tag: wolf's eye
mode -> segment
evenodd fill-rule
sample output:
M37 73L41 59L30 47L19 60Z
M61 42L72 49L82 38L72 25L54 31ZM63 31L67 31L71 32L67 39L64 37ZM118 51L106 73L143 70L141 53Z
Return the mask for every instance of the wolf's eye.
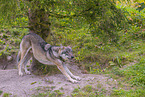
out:
M62 54L66 54L66 52L62 52Z
M61 53L67 55L68 55L68 52L66 51L64 52Z

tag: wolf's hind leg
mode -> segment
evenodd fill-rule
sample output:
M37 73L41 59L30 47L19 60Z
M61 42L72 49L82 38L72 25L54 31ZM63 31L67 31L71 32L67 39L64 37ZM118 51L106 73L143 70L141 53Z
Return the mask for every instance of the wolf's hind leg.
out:
M18 67L20 77L21 76L23 76L22 68L22 64L20 60Z
M31 74L31 72L27 70L27 63L30 59L31 57L31 53L29 51L25 57L24 65L24 69L26 74Z
M22 64L24 66L24 63L26 65L27 62L28 61L28 58L30 59L30 55L28 54L30 49L31 49L31 47L29 47L29 49L25 49L25 50L20 50L21 51L21 58L19 62L18 67L19 68L19 74L20 76L23 76L23 72L22 72ZM27 57L29 57L27 58ZM27 72L27 71L26 72Z
M22 76L23 76L22 67L23 64L25 60L24 59L24 53L20 52L23 54L21 54L21 58L18 64L19 75Z

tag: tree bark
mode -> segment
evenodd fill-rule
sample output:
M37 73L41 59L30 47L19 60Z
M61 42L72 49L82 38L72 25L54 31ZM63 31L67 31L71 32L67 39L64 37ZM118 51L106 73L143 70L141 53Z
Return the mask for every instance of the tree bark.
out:
M41 37L46 41L46 40L50 33L50 26L49 17L48 19L49 15L50 14L46 13L46 11L42 8L41 8L38 6L37 6L37 3L40 3L38 2L37 1L36 5L32 5L32 7L28 10L29 24L29 29L30 33L35 33L39 35ZM39 66L40 68L41 63L34 58L34 56L32 56L32 61L31 70L33 71L37 71L38 69ZM33 9L33 6L36 6L38 7L36 8L34 7Z

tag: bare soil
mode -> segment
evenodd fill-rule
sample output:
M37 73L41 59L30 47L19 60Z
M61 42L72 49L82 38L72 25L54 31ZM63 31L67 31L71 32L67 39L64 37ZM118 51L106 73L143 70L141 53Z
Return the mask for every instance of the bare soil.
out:
M33 74L29 75L25 75L22 77L18 75L18 70L16 69L17 67L14 61L11 64L7 65L7 68L9 69L2 70L1 68L5 65L1 63L0 62L0 91L4 91L3 92L0 96L0 97L5 93L10 93L10 97L32 97L32 95L37 94L44 91L40 91L40 88L47 87L53 87L52 91L57 90L59 90L64 93L62 97L71 96L71 94L74 89L79 87L82 88L87 85L91 85L96 89L99 91L100 91L103 89L107 90L106 91L106 95L109 95L111 92L112 88L117 87L117 83L116 80L113 79L105 76L106 75L88 74L82 74L80 69L76 66L74 65L69 67L74 74L79 76L83 79L77 83L74 84L66 80L66 79L63 74L54 74L42 76L35 75Z

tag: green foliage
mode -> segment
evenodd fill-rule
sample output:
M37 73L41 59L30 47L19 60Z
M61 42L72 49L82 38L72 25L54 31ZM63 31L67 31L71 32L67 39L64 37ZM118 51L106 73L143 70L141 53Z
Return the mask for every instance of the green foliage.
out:
M9 3L5 2L5 0L1 0L3 1L1 2L3 5L0 9L1 9L2 21L5 19L7 20L5 21L10 21L12 16L14 16L15 21L17 24L18 25L24 25L28 23L28 13L27 11L31 9L41 10L45 10L45 12L49 14L49 18L51 19L52 17L61 18L68 18L73 20L75 19L79 20L85 23L86 21L88 25L91 29L91 33L92 33L98 36L100 33L102 37L102 33L105 37L109 37L108 36L115 39L116 34L117 35L115 31L126 28L127 22L125 17L121 10L116 8L115 3L110 0L78 0L73 1L69 0L64 0L63 2L59 0L49 0L51 1L45 0L39 0L41 1L35 0L25 1L21 0L17 1L17 0L12 1ZM5 9L9 9L7 8L8 6L10 10L2 11ZM16 6L12 8L11 7L11 6ZM5 13L7 15L2 15ZM9 16L11 18L6 18ZM7 5L11 5L10 7ZM15 15L15 16L13 15L14 13ZM20 21L21 19L21 23Z
M126 18L127 16L128 22L129 23L135 26L140 27L140 28L145 27L144 23L145 21L144 13L145 15L144 10L140 11L136 10L136 7L132 7L124 5L121 3L120 2L117 6L117 8L121 8L125 13ZM135 4L135 2L132 2L132 4Z
M138 3L137 10L139 10L139 12L144 9L145 9L145 2L141 2L143 3Z
M106 1L104 0L99 1L101 0L94 0L91 2L89 2L93 4L89 6L88 5L88 9L91 9L85 13L83 14L85 14L85 18L87 18L87 21L90 23L91 27L91 33L92 31L93 35L97 35L97 37L100 33L100 37L105 38L103 39L104 41L108 40L107 37L111 37L114 41L115 39L116 41L117 35L116 31L127 28L127 20L124 15L121 9L117 9L114 3L109 0Z
M5 0L1 0L0 3L1 3L0 10L1 8L0 15L1 15L0 20L2 23L5 23L5 18L6 16L9 20L14 19L15 15L16 17L17 2L16 1L18 0L13 0L8 2ZM10 17L13 16L12 18ZM10 11L10 9L11 9L11 10Z
M26 16L26 9L28 12L27 6L25 6L26 4L27 3L22 1L24 0L10 0L8 3L7 0L1 0L0 3L1 3L0 10L0 19L1 25L0 23L0 28L5 28L13 26L19 26L19 25L23 26L21 25L25 26L28 22L29 21L25 21L25 18L29 18L27 17Z
M18 52L20 41L21 43L21 39L24 38L22 37L28 33L28 29L19 29L12 28L5 30L6 29L1 29L0 32L1 32L0 37L0 43L3 45L0 45L0 57L7 55L11 55L17 52Z

